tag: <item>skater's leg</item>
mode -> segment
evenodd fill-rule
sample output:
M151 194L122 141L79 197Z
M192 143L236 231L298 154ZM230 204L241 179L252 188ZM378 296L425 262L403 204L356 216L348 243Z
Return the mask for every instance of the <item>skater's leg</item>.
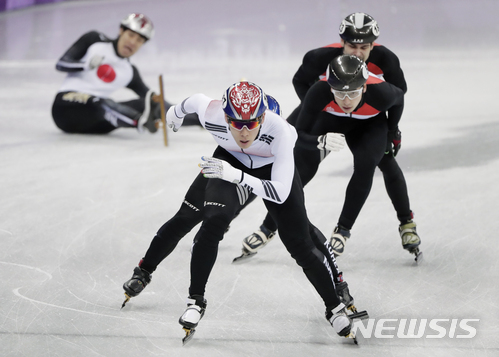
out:
M110 99L99 99L101 100L95 104L101 105L105 111L104 118L111 123L114 127L133 128L137 128L138 122L140 118L142 113L129 106L116 102Z
M378 166L383 173L386 189L394 207L397 213L397 216L400 222L399 229L400 236L402 240L402 244L403 248L412 253L416 254L416 261L419 255L419 245L421 244L421 240L416 230L416 224L413 220L413 214L410 208L407 186L404 176L396 160L391 153L384 155Z
M131 127L136 128L138 120L142 113L130 106L114 102L113 100L96 97L88 94L76 92L57 93L52 109L52 115L57 126L62 130L69 133L82 133L101 134L108 133L119 127Z
M105 134L115 130L115 126L105 119L105 110L100 104L99 98L84 93L72 92L66 92L62 93L58 93L54 101L52 108L52 114L54 122L58 128L67 133L78 133Z
M409 201L407 186L403 173L392 153L384 155L378 166L382 172L387 192L395 209L398 218L402 223L406 223L412 219L412 214Z
M203 215L205 191L208 180L201 175L199 173L187 192L179 210L174 216L159 229L156 235L153 239L150 246L140 264L140 267L151 273L155 271L157 267L175 248L180 240L196 226L202 219Z
M150 282L152 278L152 274L160 263L174 250L178 243L194 226L200 222L202 215L204 192L205 187L208 180L199 174L189 189L179 210L174 217L167 222L160 228L150 244L149 248L144 256L134 270L132 277L124 283L123 287L125 291L126 299L122 306L123 307L130 298L139 295L142 291Z
M338 268L337 263L335 258L331 247L328 241L321 231L311 223L309 225L309 230L310 236L314 244L322 253L326 258L331 266L333 275L336 283L341 281L341 273Z
M331 245L336 256L343 254L347 240L350 236L350 231L354 224L370 192L372 185L375 170L383 155L386 144L387 126L383 116L379 116L372 119L358 121L356 127L346 133L346 141L354 157L354 170L351 178L347 186L343 207L337 224L331 237Z
M295 172L295 179L290 194L285 202L280 205L264 200L268 209L278 224L279 230L279 235L286 248L291 255L302 268L308 279L322 298L326 307L326 317L338 335L343 336L349 336L353 325L352 321L345 312L345 305L339 298L336 292L335 284L332 269L327 258L315 245L310 236L310 227L304 204L303 190L297 172Z
M336 294L334 280L328 260L324 255L314 244L310 237L309 224L304 204L303 189L295 171L295 177L292 188L287 200L280 205L264 200L266 206L269 211L278 224L279 230L279 235L286 248L291 255L302 268L307 277L324 301L326 308L331 309L339 305L340 301Z
M346 135L346 140L354 158L354 171L347 187L344 203L338 224L347 229L350 230L354 224L370 192L372 185L374 173L377 166L384 154L384 150L386 145L387 125L382 116L363 121L358 129L351 132Z
M356 308L354 304L354 298L350 295L348 285L346 281L344 281L342 272L340 272L335 257L335 252L326 238L319 229L310 223L310 234L313 241L315 245L324 255L328 259L333 275L337 294L342 303L351 311L356 312Z
M207 182L205 197L205 206L203 212L202 224L196 235L192 249L191 264L191 283L189 289L189 296L193 295L204 296L206 284L217 257L219 243L223 238L225 232L239 206L239 200L235 185L226 181L216 179L212 179Z
M141 99L134 99L126 101L121 101L116 104L118 104L123 105L127 107L133 108L135 111L140 113L144 112L145 108L145 102L144 98L139 98ZM158 108L159 110L159 105Z

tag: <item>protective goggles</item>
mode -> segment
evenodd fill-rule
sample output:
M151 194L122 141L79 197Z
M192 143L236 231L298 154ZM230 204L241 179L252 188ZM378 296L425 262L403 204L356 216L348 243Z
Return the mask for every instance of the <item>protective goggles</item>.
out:
M229 125L238 131L241 131L246 125L246 128L250 131L251 131L258 128L259 127L261 122L260 118L259 118L252 120L238 120L228 117L228 119Z
M331 90L335 97L341 100L345 99L345 97L347 97L351 100L358 98L361 95L364 88L363 87L359 88L360 89L349 91L342 91L331 89Z

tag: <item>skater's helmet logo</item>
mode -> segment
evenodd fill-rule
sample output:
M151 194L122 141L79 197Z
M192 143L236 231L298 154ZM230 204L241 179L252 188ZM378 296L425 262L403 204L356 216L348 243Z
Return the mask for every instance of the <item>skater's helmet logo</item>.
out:
M98 78L100 79L104 82L109 83L114 81L116 77L116 73L113 68L109 65L105 64L98 67L97 74Z
M263 93L262 89L252 82L240 82L232 86L227 90L222 99L222 106L225 113L230 117L237 120L254 120L263 114L268 107L266 95Z

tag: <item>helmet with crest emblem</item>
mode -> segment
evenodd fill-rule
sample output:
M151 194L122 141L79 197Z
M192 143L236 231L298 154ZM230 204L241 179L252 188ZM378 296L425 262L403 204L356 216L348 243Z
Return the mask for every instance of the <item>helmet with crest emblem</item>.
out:
M154 28L153 24L150 19L148 19L145 15L138 13L132 13L123 19L120 24L122 28L128 29L137 33L143 37L147 40L150 40L154 35Z
M254 120L260 117L268 107L267 97L261 88L252 82L242 81L230 86L224 93L222 99L222 106L226 115L231 118L237 120Z

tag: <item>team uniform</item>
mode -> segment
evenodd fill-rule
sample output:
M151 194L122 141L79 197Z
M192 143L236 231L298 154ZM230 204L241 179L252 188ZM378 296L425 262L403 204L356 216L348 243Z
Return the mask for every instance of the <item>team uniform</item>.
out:
M325 71L331 60L343 54L343 46L339 43L335 43L309 51L305 54L302 64L293 77L293 83L296 93L302 102L306 94L312 85L320 79L325 78ZM394 53L384 46L375 43L366 62L368 71L403 90L404 94L407 90L407 86L403 72L400 67L400 63L398 58Z
M207 179L200 173L191 186L180 209L176 215L159 229L140 265L144 269L152 273L160 262L172 251L180 239L199 223L204 222L195 237L195 243L192 250L190 295L204 295L208 275L215 261L219 244L238 207L244 204L251 192L263 198L265 205L277 220L286 222L280 229L281 239L307 274L313 274L311 281L322 281L315 287L322 292L327 306L335 306L340 304L335 295L333 279L323 263L323 256L309 240L302 238L308 236L308 222L303 202L303 192L300 188L299 178L295 173L293 154L293 147L297 138L296 131L279 116L269 111L266 112L266 118L258 138L248 150L239 149L227 127L221 102L200 94L190 97L184 104L184 109L189 113L197 112L203 127L209 131L219 146L214 152L213 157L229 162L232 166L242 171L242 178L237 185L221 180ZM313 275L314 269L322 273Z
M293 78L293 84L298 97L303 101L309 89L318 81L325 78L325 70L332 59L344 53L341 43L337 43L309 51L304 57L303 62ZM397 213L397 217L402 223L412 219L412 215L405 178L392 152L384 154L378 165L383 174L386 190ZM387 48L375 43L366 64L370 73L394 85L402 90L404 94L407 90L406 82L397 56ZM388 121L388 130L396 130L400 115L395 112L398 108L389 108L388 113L388 118L399 118ZM286 120L294 126L302 109L301 103ZM263 223L264 227L271 231L275 231L278 227L268 214ZM303 184L306 185L317 171L305 172L299 169ZM321 152L323 160L327 153Z
M117 48L118 38L113 40L98 32L92 31L85 34L76 41L57 62L56 69L67 74L55 98L52 109L52 114L55 124L62 130L69 133L95 133L99 134L108 133L120 127L127 127L136 128L142 131L139 121L144 113L147 117L150 113L155 118L160 118L160 105L149 100L152 93L144 83L137 68L131 64L128 58L121 57L118 53ZM139 98L127 101L117 102L109 98L113 92L123 88L128 88L137 94ZM191 116L188 125L197 125L197 118ZM147 128L152 132L157 131L153 124ZM171 105L165 102L167 108Z
M117 39L111 40L101 33L92 31L85 34L69 48L56 64L56 69L68 73L56 96L52 110L53 117L56 124L62 131L74 133L107 133L119 127L137 127L138 121L145 108L145 99L149 89L144 83L136 67L130 63L129 59L120 57L117 52ZM125 87L130 89L138 95L139 99L118 103L109 98L114 91ZM92 58L103 58L101 63L96 67L91 69Z
M385 153L377 165L383 173L386 189L394 207L400 222L399 231L402 241L403 248L416 255L416 261L422 257L418 247L421 241L416 231L416 224L412 221L413 215L410 206L406 183L403 173L395 159L396 154L400 149L401 135L397 125L400 118L401 110L399 106L388 108L387 134L385 138ZM341 22L339 33L345 45L352 48L352 53L360 49L360 53L366 50L365 44L369 45L366 66L370 73L398 87L405 94L407 87L397 56L387 48L374 42L379 37L379 28L377 23L370 15L363 13L352 13ZM310 89L316 82L326 78L325 70L332 60L343 54L345 50L342 44L336 43L307 52L300 67L293 78L293 85L298 96L302 102ZM268 213L263 223L256 231L243 239L243 256L254 255L272 239L277 228L276 223ZM350 237L350 230L357 215L352 212L346 226L337 226L332 234L331 241L336 255L340 255L343 251L345 240ZM304 185L316 174L317 164L313 161L304 164L299 171ZM318 147L309 147L309 154L317 156L313 151L320 152L319 160L324 159L329 153L324 147L324 143L319 143ZM290 124L295 125L302 110L302 103L286 118ZM325 140L327 135L322 135L319 140ZM364 189L369 192L371 184ZM313 171L306 172L311 166ZM339 87L338 91L346 90Z
M218 145L210 160L222 160L238 170L231 182L224 179L205 178L202 171L192 183L178 212L159 229L150 246L131 279L124 286L125 291L132 296L136 296L150 280L150 275L157 267L174 249L180 240L200 222L201 227L195 236L191 259L191 283L189 289L188 309L179 322L185 327L195 327L207 308L204 297L207 281L217 256L218 246L237 211L253 194L262 197L266 207L272 216L279 223L279 235L286 248L304 272L324 301L330 320L335 308L341 309L345 307L336 294L335 283L341 283L341 277L326 238L309 223L306 213L302 186L294 165L293 150L297 137L296 130L278 115L269 110L265 110L265 119L254 142L244 150L238 145L227 124L222 101L212 99L202 94L195 94L173 108L175 113L197 113L201 124L213 137ZM319 250L311 239L312 231L323 243L323 248ZM188 323L190 313L196 314L195 323Z
M355 110L349 114L344 113L336 103L329 84L325 81L320 81L313 85L307 93L297 120L296 127L300 135L295 151L295 161L304 185L308 183L314 176L323 157L317 148L317 136L332 132L345 134L345 139L354 157L354 171L347 188L344 205L338 223L347 229L351 229L370 191L375 169L385 155L387 133L390 127L396 127L403 110L403 91L399 88L374 76L370 75L367 81L367 89L361 101ZM392 115L387 118L386 113L391 110Z

